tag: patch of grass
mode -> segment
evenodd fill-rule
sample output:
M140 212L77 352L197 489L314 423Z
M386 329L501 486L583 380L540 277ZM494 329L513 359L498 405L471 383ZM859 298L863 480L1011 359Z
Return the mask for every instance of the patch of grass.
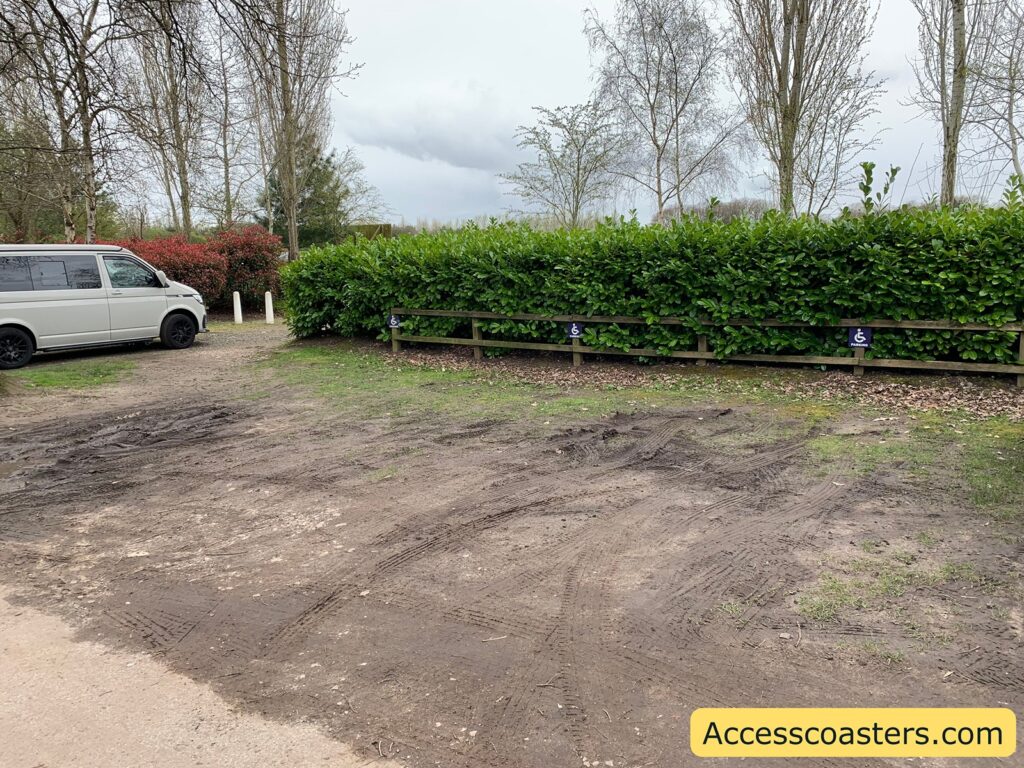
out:
M272 367L287 383L311 389L341 408L351 407L372 415L405 415L427 411L458 414L464 418L541 419L588 416L597 417L619 411L627 412L713 401L719 403L720 388L711 389L712 377L681 376L669 386L630 389L627 399L619 387L582 387L571 390L558 387L528 384L474 370L456 370L412 364L401 359L343 344L301 344L285 346L260 365ZM752 390L751 385L742 382L742 386L723 388L733 392Z
M923 570L912 567L910 563L894 554L890 556L863 558L842 564L832 563L835 572L823 575L817 584L797 599L797 610L809 619L823 623L835 622L844 609L885 609L898 616L903 613L902 606L890 604L915 589L957 582L963 582L992 591L996 585L993 580L979 573L972 563L946 563L936 570Z
M988 422L968 425L961 439L964 445L962 470L970 489L970 501L978 508L1004 521L1024 521L1024 496L1022 492L1022 478L1024 474L1024 424L1012 423L1001 420L993 420Z
M808 400L784 403L777 409L783 416L800 419L812 426L828 422L838 417L844 412L845 406L832 402L824 402Z
M38 363L8 373L11 379L28 388L81 389L96 387L118 382L135 368L135 363L124 360L81 360L68 362Z
M863 607L863 601L856 597L850 585L832 575L824 575L814 589L799 598L797 602L798 611L804 616L810 620L821 623L829 623L837 621L841 611L853 607Z
M977 586L982 586L990 582L988 578L978 572L977 568L973 563L967 562L957 563L947 562L940 567L938 575L942 582L946 583L955 582L962 582L971 584Z
M993 606L992 609L993 613L993 617L1001 621L1008 622L1010 621L1012 615L1010 609L1005 606Z
M812 438L808 443L809 458L820 467L822 475L839 470L849 475L867 475L880 469L901 467L913 475L924 475L936 459L936 446L932 440L911 435L896 435L880 439L875 435L840 435L832 434Z
M908 637L916 641L926 648L937 644L945 647L951 645L954 639L953 635L948 632L936 632L926 628L917 621L907 619L899 623Z
M915 538L921 546L928 548L934 548L939 542L939 538L933 533L929 531L920 531L915 537Z
M398 475L398 471L397 467L387 466L374 471L369 476L369 480L373 482L385 481L393 478Z
M472 418L504 418L511 420L532 416L553 417L609 414L697 404L722 406L769 405L793 423L794 434L804 434L806 429L842 414L842 405L784 393L763 386L765 376L799 378L805 372L757 369L743 366L673 367L667 375L654 376L641 386L593 383L571 388L517 382L506 374L482 369L446 369L443 361L421 365L354 342L333 339L299 342L284 346L260 364L274 369L286 382L311 389L340 407L353 406L373 414L433 411L453 412ZM223 322L223 331L245 327Z
M863 654L888 666L894 666L905 662L906 658L903 652L874 641L867 641L861 644L861 650Z
M736 601L731 601L723 603L720 607L720 610L729 616L734 619L738 618L744 611L746 607L743 603Z
M207 328L213 333L224 332L244 332L261 330L268 327L262 314L256 315L254 314L251 318L245 319L242 324L236 324L231 320L209 320ZM282 319L278 318L276 322L283 323Z
M904 565L910 565L917 560L916 556L912 553L901 550L896 550L891 553L891 557L898 562Z
M876 554L881 550L882 542L875 540L865 540L860 543L860 548L867 553L872 554Z

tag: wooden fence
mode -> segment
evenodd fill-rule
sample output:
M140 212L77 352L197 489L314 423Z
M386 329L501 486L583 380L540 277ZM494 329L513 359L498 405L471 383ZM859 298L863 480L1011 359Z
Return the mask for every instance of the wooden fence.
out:
M489 312L391 308L392 350L399 353L402 342L471 346L478 360L486 347L572 353L574 367L582 364L583 355L589 354L677 358L696 361L699 366L710 360L763 363L787 363L852 367L854 375L863 375L865 368L909 369L1015 375L1017 386L1024 386L1024 324L1008 324L999 327L974 323L960 324L949 321L914 320L901 321L880 319L869 322L846 318L831 326L770 319L762 320L698 321L702 327L836 328L926 330L944 330L960 332L1006 332L1018 334L1018 364L975 363L956 361L929 361L879 358L867 359L863 347L853 349L854 357L803 355L743 354L720 357L710 350L707 335L698 334L697 349L662 353L653 349L634 348L625 351L584 346L578 337L565 344L511 341L483 337L480 322L490 320L536 321L558 323L691 326L693 321L672 317L662 318L653 323L638 317L568 315L504 314ZM422 336L403 334L398 318L404 316L470 319L472 330L472 338Z

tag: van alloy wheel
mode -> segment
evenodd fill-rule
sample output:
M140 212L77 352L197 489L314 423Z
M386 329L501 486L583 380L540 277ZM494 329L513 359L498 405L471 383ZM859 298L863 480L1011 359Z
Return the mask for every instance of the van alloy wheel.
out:
M184 349L191 346L197 334L197 325L191 318L182 314L175 314L166 318L161 329L161 339L165 347L172 349Z
M32 356L33 350L31 339L23 332L17 329L7 328L0 331L0 369L12 369L25 365Z
M194 338L194 333L190 322L186 320L174 323L170 331L170 337L175 344L185 346Z

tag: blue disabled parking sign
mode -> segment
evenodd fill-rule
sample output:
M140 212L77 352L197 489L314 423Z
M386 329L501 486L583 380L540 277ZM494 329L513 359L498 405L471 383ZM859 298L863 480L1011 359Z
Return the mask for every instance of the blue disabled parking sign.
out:
M388 324L389 328L399 328L402 324L401 319L398 315L390 314L388 320Z
M852 327L848 329L848 346L851 348L859 348L866 349L871 347L873 336L873 332L871 328Z
M567 331L567 335L569 339L580 339L583 337L584 325L578 322L571 322L566 325Z

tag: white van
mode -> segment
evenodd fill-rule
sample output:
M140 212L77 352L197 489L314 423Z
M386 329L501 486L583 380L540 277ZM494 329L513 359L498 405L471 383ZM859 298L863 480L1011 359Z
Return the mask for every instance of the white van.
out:
M197 333L206 331L207 315L203 297L194 289L167 279L165 275L125 249L115 246L87 245L0 245L0 369L13 369L27 364L34 352L145 341L159 337L166 347L179 350L191 346Z

